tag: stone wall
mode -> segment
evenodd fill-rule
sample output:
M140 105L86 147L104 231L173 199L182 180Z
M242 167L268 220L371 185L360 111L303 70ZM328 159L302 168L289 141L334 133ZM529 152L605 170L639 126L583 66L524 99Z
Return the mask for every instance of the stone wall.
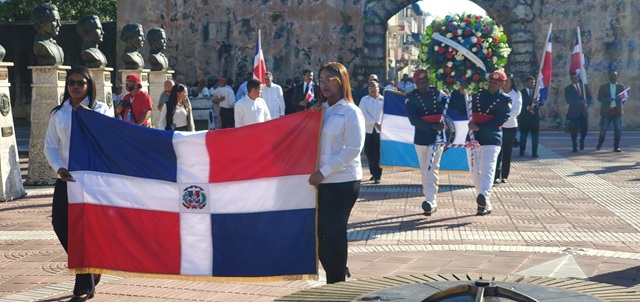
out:
M278 83L301 73L306 67L316 71L322 62L338 60L347 66L358 86L368 73L386 74L387 52L385 48L386 20L401 9L416 2L411 0L234 0L128 1L120 0L118 4L118 30L127 23L141 23L146 31L151 27L159 26L165 29L169 40L167 52L172 68L192 82L210 76L237 77L251 70L258 27L262 30L262 42L267 68L273 71ZM632 95L640 93L638 81L639 44L633 19L640 10L640 1L606 0L473 0L504 26L513 50L507 69L519 78L536 73L550 21L554 24L553 39L553 80L548 103L541 111L543 129L562 129L566 106L562 90L569 82L568 73L569 59L575 36L575 26L581 26L591 92L596 97L598 85L607 81L607 72L612 69L618 69L621 83L631 86ZM625 107L624 127L640 129L638 98L634 96ZM590 109L592 130L597 126L599 105L594 98L594 106ZM146 58L149 48L146 44L142 51ZM118 42L118 54L123 50L123 43Z

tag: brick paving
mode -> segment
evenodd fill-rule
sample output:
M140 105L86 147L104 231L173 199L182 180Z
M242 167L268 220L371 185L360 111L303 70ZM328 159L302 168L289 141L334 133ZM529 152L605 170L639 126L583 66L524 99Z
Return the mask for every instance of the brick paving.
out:
M349 264L353 279L398 275L435 273L522 274L537 276L584 279L640 290L640 132L623 132L622 154L609 151L611 137L601 151L595 151L595 133L590 133L585 152L571 153L568 134L545 132L541 138L540 158L521 157L515 152L509 183L497 185L492 198L494 212L486 217L475 216L474 193L468 176L463 173L446 173L441 176L438 213L431 217L422 216L420 205L422 201L419 172L410 170L386 169L380 186L365 181L350 219L349 232L350 247ZM27 187L28 196L16 201L0 203L0 301L67 301L74 283L66 270L66 257L50 226L52 187ZM270 301L305 289L324 285L322 270L318 280L257 283L219 283L104 276L93 301ZM25 172L26 158L20 162ZM365 167L365 180L369 177Z

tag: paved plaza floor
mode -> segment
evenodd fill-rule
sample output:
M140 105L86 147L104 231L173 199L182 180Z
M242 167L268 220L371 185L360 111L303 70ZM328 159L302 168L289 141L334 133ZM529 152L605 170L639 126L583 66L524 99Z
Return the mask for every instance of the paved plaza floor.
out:
M475 196L468 173L442 173L440 178L439 209L432 217L424 217L420 206L422 199L419 172L405 169L385 169L379 186L365 180L349 222L349 266L353 279L409 274L443 273L508 274L585 279L640 290L640 132L625 131L621 145L622 153L612 153L612 132L601 151L595 151L596 133L589 133L585 150L572 154L568 134L547 131L541 134L539 158L532 158L529 151L522 158L515 151L509 183L497 185L492 193L493 213L487 216L476 216ZM52 187L27 187L28 196L15 201L0 203L0 301L67 301L70 297L74 279L66 271L66 256L51 228L51 209ZM324 278L322 270L319 280L257 283L214 283L104 276L93 301L270 301L306 289L323 285ZM26 169L26 159L22 159L22 166ZM366 180L370 176L364 167Z

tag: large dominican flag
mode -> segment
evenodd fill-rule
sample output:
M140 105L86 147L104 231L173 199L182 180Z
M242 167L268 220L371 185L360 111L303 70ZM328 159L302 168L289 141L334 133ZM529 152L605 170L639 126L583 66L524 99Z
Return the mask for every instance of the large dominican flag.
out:
M413 141L415 129L411 124L407 116L405 102L405 95L403 94L386 91L384 95L384 99L381 138L381 154L380 165L387 167L405 167L419 169L419 164L417 155ZM442 154L440 165L440 171L469 171L466 152L465 148L449 148ZM465 143L466 136L468 132L468 121L466 116L456 115L455 116L449 115L455 127L455 137L452 143L462 145Z
M262 31L258 30L258 34L256 42L256 51L254 56L253 75L254 78L259 80L262 83L264 83L264 75L266 72L266 66L262 49L261 44L261 32Z
M233 129L189 133L165 131L136 126L86 110L79 110L73 113L69 169L76 182L68 182L69 204L69 268L74 272L137 273L154 277L180 275L215 281L304 279L317 274L316 241L316 189L308 184L309 175L316 171L320 128L322 117L320 112L306 111L260 124Z

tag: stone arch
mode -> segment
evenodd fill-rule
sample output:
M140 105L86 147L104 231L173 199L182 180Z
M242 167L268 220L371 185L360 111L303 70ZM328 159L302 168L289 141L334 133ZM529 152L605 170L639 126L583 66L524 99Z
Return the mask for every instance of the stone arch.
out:
M518 78L522 78L535 73L538 65L534 46L535 42L534 23L536 22L535 1L527 0L512 1L508 0L469 0L483 8L497 23L503 26L507 35L512 51L509 62L506 68ZM353 73L356 79L363 80L369 74L387 75L387 53L386 43L387 21L394 15L407 6L417 3L420 0L366 0L363 6L364 29L363 56L359 64L355 66Z

